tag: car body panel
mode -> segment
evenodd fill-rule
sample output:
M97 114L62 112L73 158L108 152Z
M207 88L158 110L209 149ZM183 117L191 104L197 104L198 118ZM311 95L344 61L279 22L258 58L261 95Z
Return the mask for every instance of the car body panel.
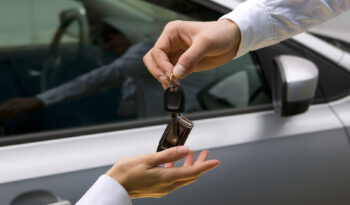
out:
M347 97L343 99L335 102L330 103L330 105L345 127L346 127L349 139L350 139L350 101L350 97Z
M156 147L164 126L154 126L150 127L70 138L4 147L0 149L0 162L3 167L0 172L0 198L10 200L18 194L32 190L49 190L61 197L74 202L92 182L117 160L137 154L154 151ZM225 164L239 164L246 160L246 156L239 154L242 146L253 146L256 151L257 162L252 158L250 163L258 165L261 154L257 154L261 143L265 141L272 147L276 146L274 140L278 144L283 144L282 139L287 139L291 143L300 144L300 140L307 136L304 151L307 152L307 146L310 152L322 153L320 146L324 146L330 149L337 147L333 157L344 162L350 156L345 132L340 122L332 112L327 105L313 105L307 113L293 117L283 118L271 111L202 120L195 121L195 128L188 141L187 145L195 150L210 149L214 157L218 157ZM298 164L300 155L307 154L295 147L298 154L292 158L289 150L277 156L301 168L305 164ZM70 183L75 184L72 188L80 190L75 192L68 191L62 187ZM326 169L329 158L324 159L321 157L319 162L322 169ZM320 138L319 147L312 146L312 142L318 135ZM327 176L327 180L333 183L336 170L331 172L331 176ZM233 155L226 153L231 148L237 147L237 153ZM247 179L254 176L248 176L238 172L237 175ZM276 182L271 189L275 189L282 185ZM219 193L231 193L223 190L218 192L214 191L215 195ZM191 188L195 192L199 191L197 185ZM227 165L223 165L223 170L230 170ZM170 196L168 203L175 203ZM281 169L285 166L280 167L276 165L274 169ZM261 166L260 169L269 169L269 167ZM343 170L347 170L348 165L344 165ZM260 182L256 182L255 186L261 186ZM222 175L214 174L214 178ZM233 159L227 156L237 156ZM216 186L221 186L219 180ZM285 174L292 174L286 170ZM228 180L237 180L229 177ZM331 139L335 140L330 144ZM253 152L249 156L253 157Z
M20 145L9 146L0 148L0 162L3 166L0 172L0 183L4 183L19 180L85 169L113 164L116 161L133 155L155 151L159 140L165 125L119 131L67 138L63 139L46 141ZM278 116L274 111L270 111L194 121L195 126L186 144L195 150L208 149L270 139L297 135L343 128L341 123L332 112L327 105L313 105L309 111L303 114L285 118ZM20 165L27 173L22 173L21 169L15 169ZM41 162L39 167L32 165L39 161ZM46 167L44 170L41 166Z
M221 166L216 170L206 174L196 183L179 190L172 194L162 199L151 199L135 200L134 204L151 204L155 205L162 204L220 204L224 205L239 204L266 204L277 205L282 204L286 205L333 204L341 205L349 204L350 198L348 191L350 187L349 165L349 151L346 137L340 129L327 132L321 132L291 137L245 144L240 145L211 150L211 156L220 159L222 162Z
M350 186L350 178L348 174L350 170L349 150L346 136L341 128L324 132L296 135L296 136L223 147L211 150L211 157L220 159L222 163L219 168L202 176L198 182L185 188L179 190L161 199L142 199L134 200L133 204L153 205L162 204L241 204L259 204L263 201L269 204L347 204L350 200L348 193ZM47 190L63 198L75 202L91 186L98 176L104 173L109 166L99 168L89 169L8 183L0 184L0 196L2 203L7 204L16 194L34 190ZM43 169L43 165L37 167Z

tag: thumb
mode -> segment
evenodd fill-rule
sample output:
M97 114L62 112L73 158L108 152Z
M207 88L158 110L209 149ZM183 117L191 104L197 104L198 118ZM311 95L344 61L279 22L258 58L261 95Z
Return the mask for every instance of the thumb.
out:
M156 153L155 152L155 157L154 157L152 162L151 163L155 166L157 166L161 164L172 162L179 160L184 157L189 153L189 151L188 147L184 146L178 146Z
M209 48L208 44L203 41L199 40L197 40L181 55L177 63L174 68L173 72L174 76L178 79L181 79L185 77L189 74L192 73L195 67L202 57L208 52Z

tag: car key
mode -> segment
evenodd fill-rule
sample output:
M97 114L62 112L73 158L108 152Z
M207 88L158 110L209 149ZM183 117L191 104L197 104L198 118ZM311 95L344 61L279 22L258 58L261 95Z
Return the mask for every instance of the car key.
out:
M163 134L158 147L157 152L161 151L165 149L184 144L194 124L189 120L180 114L184 111L185 105L185 97L184 92L178 81L178 85L173 84L172 74L170 78L170 83L169 87L165 90L164 95L164 110L171 113L171 120L168 124Z
M184 145L194 125L193 122L186 118L180 115L176 115L177 124L172 123L175 122L172 120L168 123L166 128L159 142L158 149L157 147L157 152L163 151L164 150L175 146ZM178 131L176 136L174 130L176 126Z
M169 87L165 90L164 95L164 110L168 112L171 112L172 123L174 124L173 128L174 136L177 136L178 129L177 122L177 114L180 113L184 112L185 100L185 96L183 90L179 85L173 84L172 74L170 78L170 83Z

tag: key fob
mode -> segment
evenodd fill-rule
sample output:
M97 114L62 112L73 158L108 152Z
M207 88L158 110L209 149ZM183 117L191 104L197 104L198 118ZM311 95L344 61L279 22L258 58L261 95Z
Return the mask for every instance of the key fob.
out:
M180 113L184 112L185 102L185 97L183 89L179 86L175 85L171 85L165 90L164 95L164 110L168 112L176 113Z
M168 123L166 128L159 142L159 145L157 149L157 153L164 150L175 146L184 145L194 125L193 122L186 118L180 115L177 115L177 121L175 124L173 119ZM174 129L177 129L177 135L174 134Z

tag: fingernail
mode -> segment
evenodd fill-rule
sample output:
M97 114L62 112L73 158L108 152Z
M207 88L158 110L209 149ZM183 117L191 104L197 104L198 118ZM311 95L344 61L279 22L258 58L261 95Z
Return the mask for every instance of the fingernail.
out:
M174 67L174 68L173 72L175 77L177 78L181 78L182 77L186 74L186 70L182 65L178 64Z
M184 155L188 153L189 151L188 147L184 146L182 146L178 148L178 152L182 155Z

